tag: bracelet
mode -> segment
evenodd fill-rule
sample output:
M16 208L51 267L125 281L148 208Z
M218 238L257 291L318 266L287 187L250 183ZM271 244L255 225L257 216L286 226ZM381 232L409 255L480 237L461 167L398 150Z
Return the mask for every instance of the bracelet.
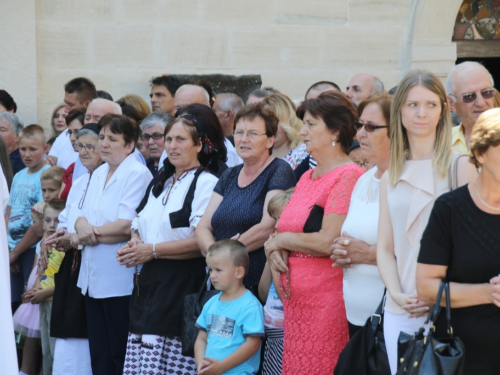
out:
M153 253L154 259L158 259L157 257L156 248L155 250L156 244L157 243L153 243Z

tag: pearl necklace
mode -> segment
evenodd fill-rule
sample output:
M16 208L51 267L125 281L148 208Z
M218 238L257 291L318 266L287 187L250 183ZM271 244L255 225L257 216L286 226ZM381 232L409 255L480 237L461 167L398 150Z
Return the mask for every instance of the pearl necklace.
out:
M478 190L477 185L477 181L474 183L475 191L478 197L482 204L492 210L496 211L500 211L500 207L498 207L492 206L486 203L482 198Z

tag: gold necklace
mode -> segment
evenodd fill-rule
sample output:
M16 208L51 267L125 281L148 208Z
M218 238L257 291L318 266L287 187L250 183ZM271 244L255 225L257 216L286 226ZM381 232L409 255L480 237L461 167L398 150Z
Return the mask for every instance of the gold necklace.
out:
M492 205L487 204L482 198L477 187L477 181L474 183L475 191L478 197L482 204L492 210L496 211L500 211L500 207L490 206Z

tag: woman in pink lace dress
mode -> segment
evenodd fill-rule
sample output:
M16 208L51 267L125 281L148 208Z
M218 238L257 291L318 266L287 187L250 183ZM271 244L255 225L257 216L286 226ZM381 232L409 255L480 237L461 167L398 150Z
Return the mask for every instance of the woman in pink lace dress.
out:
M301 131L308 151L319 164L315 169L307 171L300 179L293 194L278 223L278 234L266 242L266 253L273 269L281 273L281 290L283 297L285 321L283 362L282 373L287 375L310 374L320 375L332 373L340 353L348 340L348 329L342 293L342 269L332 267L329 259L330 249L334 239L338 236L349 206L351 193L358 178L363 174L364 170L352 162L347 155L355 134L354 123L358 118L355 108L345 96L337 92L325 92L315 99L304 101L297 111L305 123Z

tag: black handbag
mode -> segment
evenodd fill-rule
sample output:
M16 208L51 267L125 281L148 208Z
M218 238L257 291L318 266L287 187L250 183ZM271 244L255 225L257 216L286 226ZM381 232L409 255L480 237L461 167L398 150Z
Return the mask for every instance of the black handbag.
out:
M212 297L221 292L217 290L207 290L207 283L210 274L208 273L198 293L189 294L185 296L183 310L181 333L182 355L193 357L194 355L194 347L198 334L199 330L195 325L196 321L200 315L205 304Z
M335 375L391 375L383 331L383 322L384 316L383 309L385 294L382 300L374 314L367 320L364 326L355 333L341 353L333 373Z
M398 344L398 356L400 359L397 375L462 375L464 370L465 350L463 344L459 338L454 336L451 324L451 313L449 289L449 285L447 281L442 281L439 288L435 305L431 310L423 326L413 335L409 335L403 332L400 333ZM435 323L441 310L439 306L442 298L443 290L445 293L447 330L448 336L443 338L437 338L434 336L435 330ZM427 325L430 325L427 335L425 332Z

